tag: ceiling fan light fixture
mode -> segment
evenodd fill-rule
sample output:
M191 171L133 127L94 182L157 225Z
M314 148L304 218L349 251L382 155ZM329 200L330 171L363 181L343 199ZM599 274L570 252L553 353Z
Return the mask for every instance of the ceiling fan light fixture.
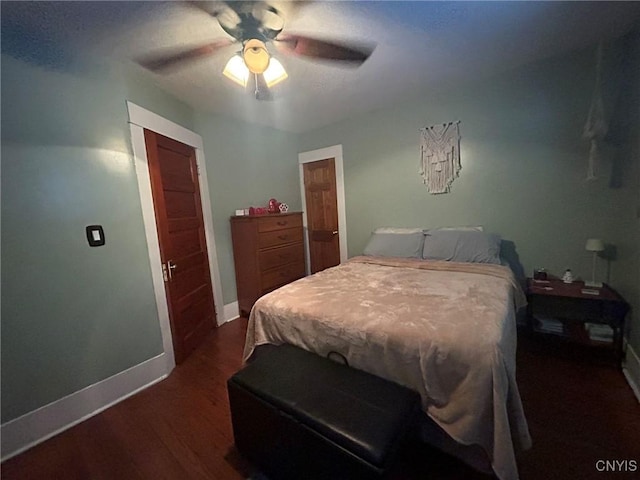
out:
M244 62L251 73L257 74L261 74L265 72L269 65L270 56L263 41L255 39L250 39L244 44L243 54Z
M241 86L246 87L250 72L240 54L236 54L230 58L225 67L223 71L223 75L230 79Z
M288 78L288 75L282 64L275 58L271 56L268 68L264 72L263 76L268 87L275 85Z
M250 75L255 74L248 66L245 59L241 53L237 53L229 59L223 71L223 75L240 85L246 88ZM267 67L262 73L267 87L270 87L279 83L288 78L288 74L280 61L273 57L269 57Z

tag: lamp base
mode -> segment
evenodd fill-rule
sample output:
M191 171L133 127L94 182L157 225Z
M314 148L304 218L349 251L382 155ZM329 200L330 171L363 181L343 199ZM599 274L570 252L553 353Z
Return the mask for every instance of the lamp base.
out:
M601 282L589 281L585 281L584 284L585 287L595 288L599 288L603 287L603 283Z

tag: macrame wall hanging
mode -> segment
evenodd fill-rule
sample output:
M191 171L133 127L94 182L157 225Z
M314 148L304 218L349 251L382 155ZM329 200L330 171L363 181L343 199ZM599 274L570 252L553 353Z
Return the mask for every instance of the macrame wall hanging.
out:
M432 194L449 193L453 180L458 176L461 169L459 145L460 144L459 121L439 124L420 129L421 135L421 162L419 171L428 190Z
M597 48L596 57L596 80L590 108L585 126L583 132L583 138L590 140L590 149L588 158L587 175L587 180L595 180L597 177L597 169L600 155L599 148L599 142L602 142L607 132L608 128L605 116L602 95L602 42L600 42Z

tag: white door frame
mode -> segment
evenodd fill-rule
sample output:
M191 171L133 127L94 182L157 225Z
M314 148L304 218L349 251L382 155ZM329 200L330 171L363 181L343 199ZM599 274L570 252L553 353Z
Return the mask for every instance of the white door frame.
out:
M306 266L307 274L311 272L310 263L310 248L308 238L308 229L306 199L304 183L304 175L303 164L333 158L335 159L337 198L338 222L340 257L340 263L344 262L348 259L347 247L346 211L343 164L343 155L342 144L332 146L307 152L298 153L299 172L303 217L304 235L306 254Z
M164 284L159 244L144 135L145 128L195 148L205 234L211 279L216 310L216 321L218 325L224 323L224 314L223 301L215 240L211 205L207 177L206 165L202 138L197 134L131 102L127 101L134 159L136 170L141 204L153 284L164 350L168 363L168 371L175 367L175 362L167 299Z

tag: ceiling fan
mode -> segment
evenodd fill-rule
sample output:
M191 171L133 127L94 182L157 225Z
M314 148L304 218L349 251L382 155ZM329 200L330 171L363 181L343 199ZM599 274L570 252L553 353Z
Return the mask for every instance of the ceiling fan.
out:
M140 65L156 73L166 73L191 61L202 59L215 54L225 47L237 43L242 44L242 50L233 55L226 65L223 74L237 83L245 87L259 100L271 100L272 96L269 88L287 78L287 74L283 66L270 52L266 45L272 44L280 53L294 55L314 60L323 60L358 66L368 59L376 45L362 43L358 44L323 40L306 36L283 32L285 24L284 14L281 10L264 1L220 1L211 6L211 2L185 2L216 18L220 26L230 37L218 39L196 47L146 56L137 60ZM296 9L311 2L286 2L287 6Z

